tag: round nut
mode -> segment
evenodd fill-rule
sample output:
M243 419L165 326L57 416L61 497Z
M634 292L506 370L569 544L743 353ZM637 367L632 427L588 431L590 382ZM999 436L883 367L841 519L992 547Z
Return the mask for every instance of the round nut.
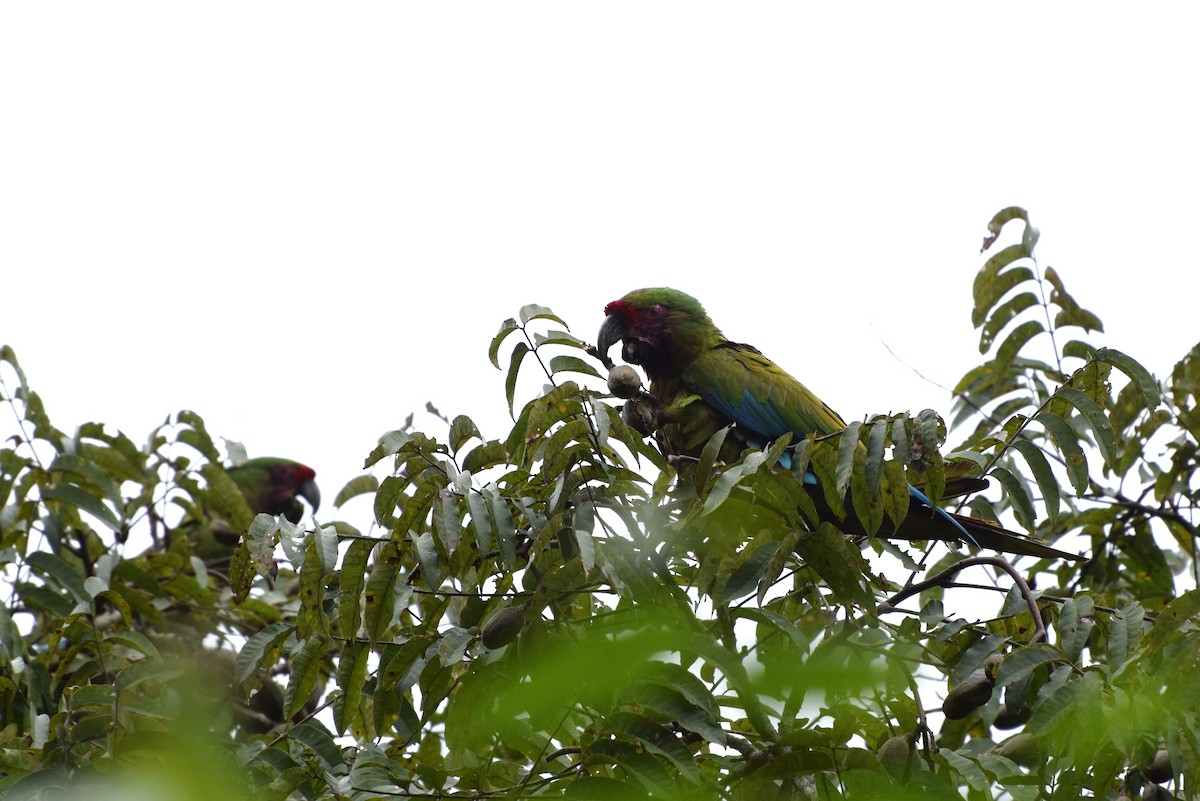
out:
M622 399L632 399L641 391L642 387L641 377L635 369L627 365L616 365L609 370L607 382L609 391L615 396Z

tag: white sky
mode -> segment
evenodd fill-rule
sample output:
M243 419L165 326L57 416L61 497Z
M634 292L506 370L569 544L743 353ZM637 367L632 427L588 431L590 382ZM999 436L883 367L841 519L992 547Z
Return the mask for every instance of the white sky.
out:
M606 302L640 286L670 284L698 296L730 338L754 343L850 419L878 412L951 408L948 394L922 381L886 351L947 386L975 363L977 335L970 326L970 289L987 220L1006 204L1024 205L1043 233L1037 254L1108 327L1095 341L1126 351L1161 377L1198 339L1195 231L1200 221L1197 16L1184 4L1111 10L1104 4L495 3L5 3L0 15L0 342L11 344L60 429L99 419L142 441L151 427L181 407L199 411L213 433L244 442L250 454L290 456L312 464L327 499L356 474L377 437L431 400L446 414L468 413L493 437L507 433L502 378L485 355L499 322L530 302L551 306L583 338L593 340ZM13 433L12 415L0 412L0 437Z

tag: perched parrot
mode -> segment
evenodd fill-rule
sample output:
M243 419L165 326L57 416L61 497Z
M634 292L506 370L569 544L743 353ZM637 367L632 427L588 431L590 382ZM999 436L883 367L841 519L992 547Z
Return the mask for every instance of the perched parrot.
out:
M596 345L602 356L619 340L624 361L641 366L650 380L650 391L664 410L653 426L667 454L698 457L712 435L734 423L720 458L735 461L745 447L760 447L790 431L797 440L810 434L829 435L846 428L843 419L802 384L752 346L728 341L696 299L678 290L666 288L638 289L607 305ZM938 509L918 489L910 486L909 514L893 536L907 539L959 541L1008 553L1049 558L1077 559L1081 557L1045 546L983 520ZM816 500L821 498L811 473L806 479ZM842 521L842 529L856 534L854 520ZM975 490L986 485L986 481L976 480Z
M262 457L248 460L226 471L240 489L252 511L276 516L282 515L292 523L298 523L304 515L304 507L299 498L306 499L313 512L319 507L320 497L313 469L298 462L276 457ZM227 559L236 547L242 532L236 530L223 520L214 519L206 527L193 520L184 522L179 528L193 540L193 553L207 561Z

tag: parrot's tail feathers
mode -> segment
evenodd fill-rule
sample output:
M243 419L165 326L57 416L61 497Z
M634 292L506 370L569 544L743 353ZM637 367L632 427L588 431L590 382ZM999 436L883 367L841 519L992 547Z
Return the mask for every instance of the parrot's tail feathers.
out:
M950 513L956 523L968 532L974 542L981 548L990 549L1010 554L1052 559L1064 559L1074 561L1082 561L1085 557L1053 548L1038 541L1014 533L986 520Z

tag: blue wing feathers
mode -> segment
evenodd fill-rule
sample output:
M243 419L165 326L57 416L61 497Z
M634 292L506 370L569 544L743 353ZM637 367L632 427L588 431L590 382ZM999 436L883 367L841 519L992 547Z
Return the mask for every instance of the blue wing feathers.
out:
M974 537L967 531L963 525L950 514L941 508L937 508L936 513L941 517L950 523L962 534L966 541L970 542L977 547L981 547ZM927 496L914 486L909 485L909 493L928 508L933 509L933 504Z
M753 442L753 437L744 437L752 447L764 447L770 440L790 431L797 437L805 437L810 432L800 432L787 425L772 404L763 402L752 396L749 389L744 389L739 402L733 403L722 397L719 393L702 391L698 393L705 401L743 428L762 436L763 442ZM964 540L980 547L974 537L951 515L943 509L937 507L936 514L951 524L962 536ZM929 509L933 509L933 504L927 496L914 486L909 485L909 494ZM790 455L785 453L780 460L785 469L790 469ZM815 476L810 472L803 477L805 484L816 484Z

